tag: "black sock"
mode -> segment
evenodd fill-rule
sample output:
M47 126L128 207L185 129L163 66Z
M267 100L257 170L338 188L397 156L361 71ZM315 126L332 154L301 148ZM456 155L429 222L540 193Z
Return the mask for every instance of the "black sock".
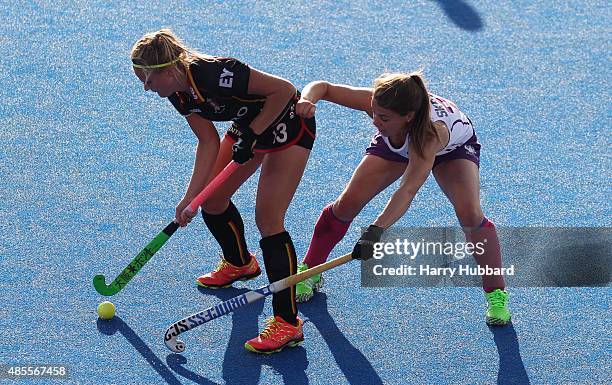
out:
M227 261L236 266L244 266L250 261L250 257L244 235L244 225L240 214L234 204L230 201L228 208L223 213L216 215L206 213L202 209L202 216L206 225L221 247L223 252L223 258Z
M263 238L260 242L260 246L262 250L266 272L270 283L283 279L297 273L297 259L293 243L288 232L284 232ZM273 294L273 307L274 313L293 325L297 325L297 307L295 299L295 286L294 286Z

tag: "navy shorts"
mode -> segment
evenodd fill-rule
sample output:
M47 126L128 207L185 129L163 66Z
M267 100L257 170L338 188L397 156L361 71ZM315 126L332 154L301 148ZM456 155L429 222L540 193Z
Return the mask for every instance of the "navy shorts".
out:
M254 149L254 153L263 153L280 151L291 146L296 145L307 149L312 150L316 134L316 122L314 116L306 119L298 116L295 113L296 104L299 99L300 94L298 92L295 97L289 102L281 116L269 127L260 135ZM239 125L234 121L225 134L234 144L238 139L239 135Z
M452 160L459 159L466 159L475 163L479 168L480 158L480 152L481 146L474 132L474 135L463 144L447 154L436 156L434 162L432 169L441 163ZM365 152L366 155L372 155L377 156L386 160L398 162L408 163L408 159L390 150L378 131L373 137Z

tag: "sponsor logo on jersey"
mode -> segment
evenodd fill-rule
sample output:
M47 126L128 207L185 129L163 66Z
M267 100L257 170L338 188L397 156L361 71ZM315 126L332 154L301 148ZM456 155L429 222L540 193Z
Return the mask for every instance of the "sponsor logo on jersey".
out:
M238 137L240 137L242 133L241 132L238 128L236 124L233 124L229 127L228 132L230 134L232 134Z
M191 87L189 88L193 99L196 100L198 100L198 96L193 87Z
M294 119L295 115L295 104L292 104L290 108L289 120L290 119Z
M206 98L206 103L213 107L215 115L216 114L220 114L224 112L226 107L225 105L221 105L213 99L211 98Z
M223 71L220 76L219 82L219 86L222 87L228 88L232 88L233 80L233 72L228 71L227 69L223 68Z

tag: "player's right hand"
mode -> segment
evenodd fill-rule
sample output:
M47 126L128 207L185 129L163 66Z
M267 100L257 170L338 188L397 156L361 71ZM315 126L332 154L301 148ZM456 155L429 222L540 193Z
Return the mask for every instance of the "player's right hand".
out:
M312 118L315 114L316 108L316 104L315 104L308 100L301 97L297 103L296 104L296 114L301 117L306 118Z

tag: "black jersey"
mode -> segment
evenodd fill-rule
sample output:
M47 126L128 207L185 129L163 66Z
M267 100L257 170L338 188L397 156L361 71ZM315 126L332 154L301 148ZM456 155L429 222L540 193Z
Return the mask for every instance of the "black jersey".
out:
M234 121L228 130L227 134L233 141L237 141L239 127L247 125L260 113L266 100L264 96L247 93L250 73L249 66L233 58L224 58L216 57L209 59L199 59L190 65L186 72L190 83L190 93L177 92L168 97L175 108L184 116L195 112L206 119L213 121ZM293 97L270 125L260 136L255 147L255 152L265 152L276 151L295 144L311 150L316 133L316 124L314 118L304 120L295 114L295 105L300 96L297 91Z
M246 124L250 123L261 110L266 99L263 95L248 94L248 86L250 71L249 66L233 58L224 58L216 57L209 59L199 59L192 63L186 71L191 87L191 94L183 92L177 92L168 97L173 106L183 115L188 115L195 112L206 119L213 121L234 121Z

